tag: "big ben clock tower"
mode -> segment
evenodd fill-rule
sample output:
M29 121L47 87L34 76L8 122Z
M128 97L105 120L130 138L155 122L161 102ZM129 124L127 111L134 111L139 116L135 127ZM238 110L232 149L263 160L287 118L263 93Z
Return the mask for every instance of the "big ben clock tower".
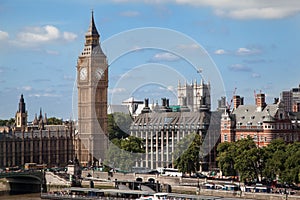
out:
M90 24L87 32L85 36L85 43L83 51L78 57L77 66L77 77L78 99L78 138L76 147L77 151L77 157L83 165L91 165L100 159L104 159L106 151L108 147L107 126L107 99L108 77L108 68L106 56L101 49L99 38L100 36L95 26L93 12L92 13Z

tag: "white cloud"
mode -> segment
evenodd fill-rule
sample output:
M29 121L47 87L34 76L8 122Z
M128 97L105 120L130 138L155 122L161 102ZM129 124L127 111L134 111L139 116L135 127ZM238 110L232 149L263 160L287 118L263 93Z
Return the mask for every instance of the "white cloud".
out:
M257 73L253 73L252 76L254 78L260 78L261 76L261 75Z
M10 35L6 32L0 30L0 40L4 40L8 38L9 36Z
M111 88L113 89L109 89L109 93L114 94L118 93L122 93L126 91L126 89L124 88Z
M30 94L29 97L39 97L37 98L42 97L58 97L62 95L60 95L49 93L36 93L34 94Z
M123 11L125 12L121 12L120 15L126 17L136 17L140 15L141 14L137 11Z
M170 91L177 92L177 90L174 86L170 85L171 86L167 86L167 89Z
M253 49L245 48L241 47L243 48L239 48L236 52L236 55L252 55L261 53L261 50L257 49Z
M252 69L244 65L240 64L236 64L232 65L228 68L233 71L237 71L250 72L251 70Z
M243 20L248 19L279 19L291 16L296 14L300 12L300 0L291 0L287 1L279 0L245 0L241 1L233 0L160 0L143 0L144 3L155 4L171 3L191 5L192 6L200 6L211 7L216 15L226 17ZM137 2L141 2L137 0L113 0L116 2L120 3Z
M31 43L45 42L58 39L60 34L58 29L56 27L49 25L42 27L37 27L27 28L29 29L25 32L22 32L18 34L18 39L22 42L33 42Z
M67 41L72 41L76 39L77 37L77 35L73 33L69 32L64 32L63 34L63 38Z
M50 50L46 50L46 53L50 55L59 55L59 52L57 51Z
M150 61L154 62L165 61L176 61L180 59L181 58L171 53L167 52L162 52L164 53L158 53L154 55Z
M144 50L145 49L136 45L134 45L131 50L131 51L135 51L136 52Z
M215 51L214 54L219 55L223 55L228 53L223 49L219 49Z
M31 91L32 89L32 87L30 86L24 86L21 88L25 91Z
M64 75L63 79L69 81L74 81L75 78L72 76L68 75Z
M45 25L47 26L37 27L28 27L23 31L18 34L16 40L12 42L17 45L24 46L34 46L51 42L58 41L60 40L70 42L68 41L73 41L77 36L76 34L69 32L65 32L61 33L61 32L57 27L50 25Z
M238 19L278 19L290 16L300 12L300 2L297 0L289 0L288 2L280 0L249 0L245 1L227 0L176 0L176 2L181 3L200 6L211 6L214 10L217 15Z
M178 49L187 50L199 49L201 47L197 44L183 44L181 45L180 46L179 44Z

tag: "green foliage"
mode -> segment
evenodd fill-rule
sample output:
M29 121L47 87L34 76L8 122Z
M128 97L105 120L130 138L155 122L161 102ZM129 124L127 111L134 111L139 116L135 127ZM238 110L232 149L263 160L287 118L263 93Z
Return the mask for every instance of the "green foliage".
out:
M300 143L296 142L288 145L281 139L274 140L266 147L258 148L250 137L233 143L226 142L219 144L218 149L217 147L218 155L217 160L220 168L224 175L228 176L232 175L239 174L242 181L257 181L265 178L268 180L273 180L277 178L286 183L294 183L298 184L300 181Z
M0 126L13 126L15 122L15 119L13 118L9 118L11 119L5 120L0 119Z
M109 139L112 140L115 138L117 138L119 139L128 137L129 133L130 126L132 122L132 119L130 115L121 113L116 113L112 114L109 114L108 117L108 129Z
M178 159L176 159L174 164L176 168L180 171L184 173L188 173L191 174L192 172L196 172L199 170L200 164L199 166L200 156L199 158L200 151L200 147L202 143L202 139L200 135L195 133L189 135L185 137L177 144L176 150L174 153L174 157Z
M49 125L62 125L63 124L63 120L61 119L59 119L55 117L51 117L47 119Z
M225 143L220 143L217 148L218 153L219 151L219 155L217 158L218 163L220 168L225 176L236 176L237 174L235 168L234 170L234 166L235 148L234 143L224 142Z
M106 159L104 162L105 164L114 168L118 168L122 170L129 171L131 171L131 169L135 164L136 161L140 159L142 153L146 152L145 151L142 139L133 136L129 136L129 137L122 139L115 138L112 140L108 150L107 152Z

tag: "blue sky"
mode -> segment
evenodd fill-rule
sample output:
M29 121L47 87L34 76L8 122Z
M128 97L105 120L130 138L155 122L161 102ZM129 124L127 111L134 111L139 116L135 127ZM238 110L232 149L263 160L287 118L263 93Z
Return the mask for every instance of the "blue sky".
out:
M283 1L279 0L249 0L245 1L223 0L179 0L175 1L139 0L94 1L67 0L63 1L53 0L1 0L0 8L0 119L14 117L18 105L19 97L23 92L26 103L30 121L42 106L48 117L54 116L66 119L72 117L76 101L73 93L76 76L76 64L78 55L83 50L84 35L88 28L92 8L94 12L95 20L110 65L109 100L115 104L130 96L140 99L147 97L154 101L166 96L171 98L171 104L176 104L176 86L178 79L189 82L194 79L201 80L195 69L199 67L203 68L203 76L206 81L211 81L213 91L221 90L214 93L213 104L217 105L217 97L226 94L230 100L235 87L238 95L245 96L245 104L254 104L254 90L266 93L268 102L271 103L274 97L279 97L280 91L299 86L300 62L298 47L300 43L299 38L300 26L299 22L300 2L296 0ZM124 48L128 46L127 53L112 60L113 50ZM173 37L151 35L151 29L165 31ZM146 41L155 41L157 46L150 48L141 48ZM167 41L171 38L171 45L166 49L159 49L160 44L167 46ZM135 36L141 29L143 34ZM175 47L182 50L174 52ZM125 37L129 30L129 38ZM130 84L136 85L130 88ZM181 39L177 40L178 35Z

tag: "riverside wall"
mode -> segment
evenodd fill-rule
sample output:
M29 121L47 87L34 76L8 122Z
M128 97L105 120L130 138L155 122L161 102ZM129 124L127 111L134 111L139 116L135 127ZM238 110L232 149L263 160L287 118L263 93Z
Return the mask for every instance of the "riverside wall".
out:
M163 185L170 185L174 193L196 194L208 196L215 196L231 198L251 199L266 200L281 200L286 199L295 200L299 200L300 196L298 195L275 194L269 193L256 193L236 191L213 190L211 189L198 189L197 186L199 181L199 185L204 182L224 183L224 181L211 180L201 179L196 179L176 177L169 177L157 175L143 174L136 174L132 173L128 174L120 173L116 173L110 174L106 172L90 171L83 171L82 177L86 177L89 174L96 178L109 181L113 181L117 179L119 181L138 181L136 180L148 181L151 179Z

